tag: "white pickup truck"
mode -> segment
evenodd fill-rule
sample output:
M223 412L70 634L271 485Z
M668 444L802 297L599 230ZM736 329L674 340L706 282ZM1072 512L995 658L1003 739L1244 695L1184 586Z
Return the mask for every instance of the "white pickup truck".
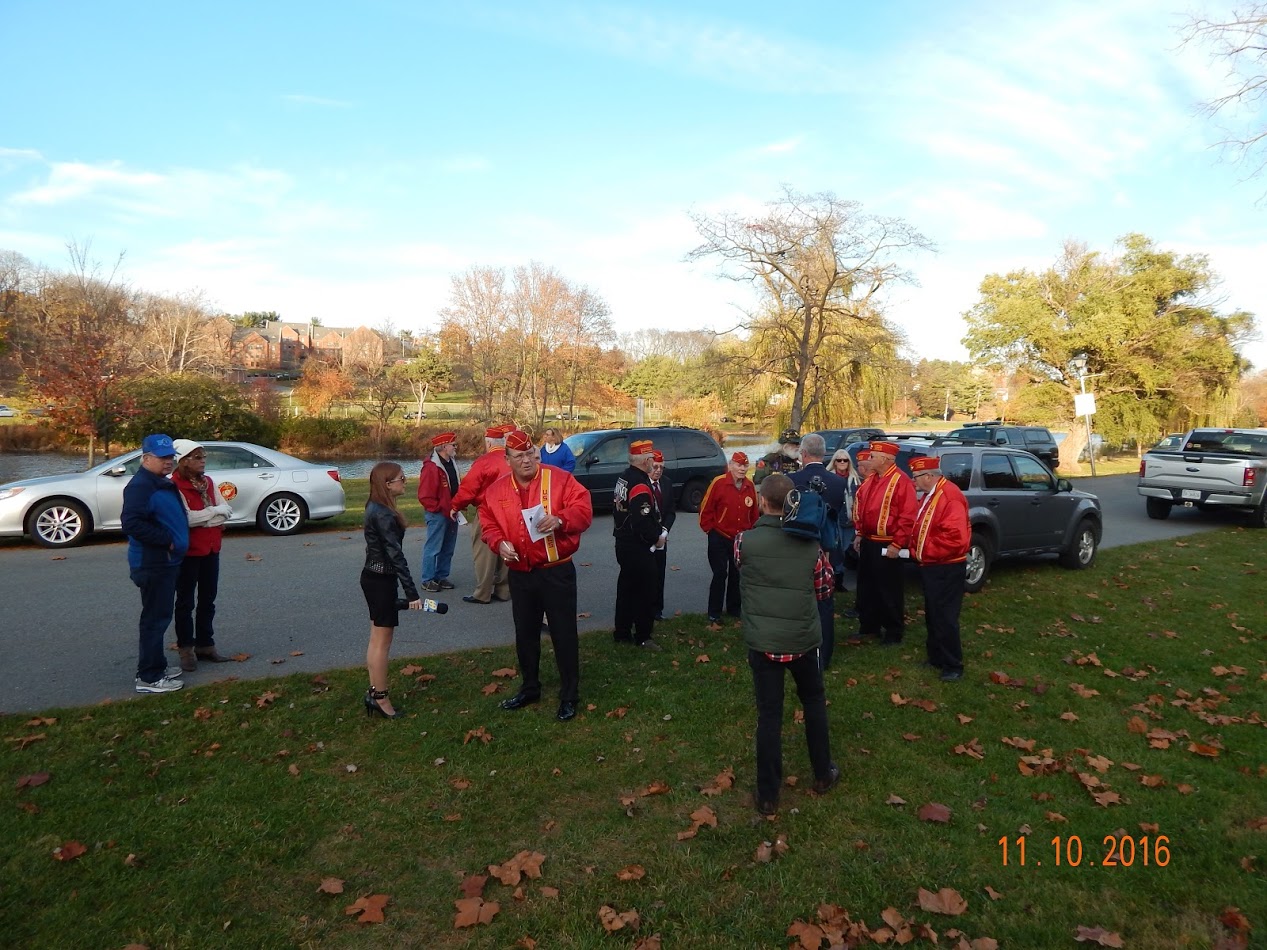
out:
M1243 509L1251 512L1251 527L1267 528L1267 503L1263 500L1267 485L1267 429L1225 429L1203 428L1189 431L1176 447L1156 447L1145 454L1140 463L1138 492L1145 497L1148 517L1156 519L1167 519L1174 505L1200 509L1222 507Z

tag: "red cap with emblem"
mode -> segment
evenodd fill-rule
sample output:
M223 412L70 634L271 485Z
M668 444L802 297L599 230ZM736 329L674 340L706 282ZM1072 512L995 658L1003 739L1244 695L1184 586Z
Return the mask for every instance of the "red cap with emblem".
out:
M880 453L895 456L898 454L898 447L894 442L880 440L878 441L871 441L869 444L871 453Z
M434 447L437 447L455 442L455 434L452 432L443 432L433 436L431 440Z
M510 450L519 451L524 451L533 448L533 444L530 438L525 432L516 429L509 432L506 436L506 448Z
M653 442L650 440L635 440L630 443L629 450L629 454L634 456L650 454L654 452Z
M939 471L939 459L935 457L920 456L911 459L910 464L910 468L912 475Z
M653 450L652 455L653 461L657 463L663 463L664 459L662 451L657 450Z
M485 431L485 438L495 440L504 438L505 434L500 426L487 427Z
M871 456L871 451L868 449L859 449L856 454L858 461L862 461L869 460Z
M749 458L744 452L736 451L731 455L731 461L737 463L747 466L749 462Z

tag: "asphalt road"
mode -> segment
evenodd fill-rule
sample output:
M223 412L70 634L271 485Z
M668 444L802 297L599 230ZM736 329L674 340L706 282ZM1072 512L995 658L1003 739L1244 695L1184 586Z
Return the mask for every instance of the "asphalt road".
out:
M0 712L24 712L139 697L133 691L139 594L128 579L125 545L114 535L59 553L32 546L0 548ZM242 663L203 666L183 678L192 686L230 675L246 679L363 665L369 626L358 580L364 549L359 532L310 531L284 539L243 530L226 533L216 622L218 650L227 655L250 654ZM468 605L460 600L473 584L469 528L460 531L452 578L458 589L447 593L448 614L402 613L392 653L397 658L513 643L510 604ZM1210 516L1177 508L1169 521L1149 521L1135 489L1135 475L1079 480L1076 486L1099 494L1105 511L1104 547L1186 535L1235 521L1234 515ZM599 515L584 537L578 556L580 629L611 629L617 572L608 515ZM704 538L695 515L680 512L671 540L665 612L704 613L709 579ZM406 554L417 571L424 530L413 525L406 538Z

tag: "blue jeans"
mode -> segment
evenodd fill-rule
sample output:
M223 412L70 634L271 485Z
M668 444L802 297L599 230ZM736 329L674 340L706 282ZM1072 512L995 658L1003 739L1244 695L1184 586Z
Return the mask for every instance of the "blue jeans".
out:
M422 582L446 580L449 576L457 538L458 526L457 522L448 518L444 513L425 512L427 531L423 547Z
M136 677L150 684L163 677L167 666L164 653L164 636L173 618L176 586L180 567L179 562L170 565L134 569L130 573L131 580L141 591L142 609L139 622L139 656Z

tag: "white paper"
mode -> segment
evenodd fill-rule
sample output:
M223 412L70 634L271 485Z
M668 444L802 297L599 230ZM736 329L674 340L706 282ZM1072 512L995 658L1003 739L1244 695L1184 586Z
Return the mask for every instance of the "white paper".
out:
M899 559L908 559L910 556L910 551L905 548L899 550L898 555Z
M546 513L543 505L539 504L531 508L522 509L522 515L529 535L530 541L535 542L540 540L552 532L543 532L538 529L537 524L544 517Z
M463 512L459 511L457 514L457 523L459 527L468 524L468 520L465 516Z

